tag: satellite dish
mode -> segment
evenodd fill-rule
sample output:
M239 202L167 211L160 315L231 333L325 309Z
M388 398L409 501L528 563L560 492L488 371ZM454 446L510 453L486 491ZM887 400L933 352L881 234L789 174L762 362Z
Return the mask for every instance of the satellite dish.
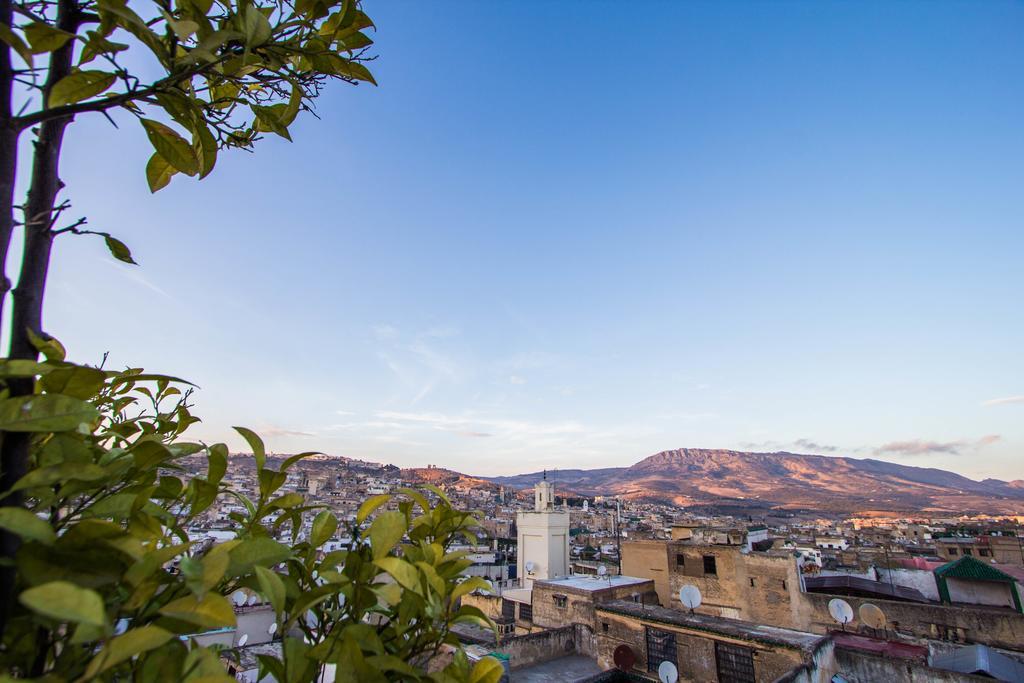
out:
M873 604L869 603L863 603L858 610L860 619L864 624L874 629L880 629L885 627L887 619L885 615L880 608Z
M603 576L607 575L608 571L607 567L604 565L600 565L597 570L598 575Z
M679 592L679 599L683 605L692 611L701 605L702 599L700 591L696 586L690 585L684 585Z
M118 620L115 626L114 635L120 635L126 632L128 628L129 623L128 619L123 618Z
M851 606L843 599L835 598L829 601L828 606L829 613L836 622L844 626L853 620L853 611Z
M630 671L633 667L636 661L636 655L628 645L623 644L618 646L613 653L613 660L617 668L623 671Z
M245 604L247 598L246 594L242 591L235 591L232 596L232 600L236 606L240 607Z
M676 665L670 661L666 660L661 663L658 668L658 676L661 683L676 683L678 679L678 671Z
M248 598L247 603L248 606L252 606L256 605L258 601L258 597L254 594Z
M238 647L242 647L243 646L247 643L248 639L248 634L243 634L238 640L238 644L237 642Z
M275 622L268 627L267 631L269 635L273 636L277 630L278 626L279 625Z
M527 561L524 566L525 566L526 571L531 573L534 571L536 564L532 561Z

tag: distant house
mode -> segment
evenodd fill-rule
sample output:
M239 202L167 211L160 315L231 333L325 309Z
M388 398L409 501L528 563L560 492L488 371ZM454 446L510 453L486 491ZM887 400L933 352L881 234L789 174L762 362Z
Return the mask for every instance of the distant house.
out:
M966 556L944 565L934 571L936 581L941 601L948 604L965 604L1007 607L1023 613L1020 590L1014 577L988 563L979 560L972 556Z

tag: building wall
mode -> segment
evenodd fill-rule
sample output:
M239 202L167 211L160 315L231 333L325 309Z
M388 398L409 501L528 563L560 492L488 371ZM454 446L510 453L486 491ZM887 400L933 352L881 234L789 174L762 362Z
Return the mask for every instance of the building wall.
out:
M906 636L939 640L956 643L977 643L1013 650L1024 650L1024 615L1006 610L915 603L810 593L803 595L812 611L805 630L823 634L837 627L828 610L828 601L835 597L841 597L849 603L857 616L861 604L869 602L881 608L888 621L888 628ZM856 619L847 629L858 630L863 626Z
M718 680L715 650L715 641L751 648L754 652L755 679L759 682L772 682L805 663L802 652L779 647L772 647L724 637L717 638L707 633L686 630L659 623L651 623L652 627L676 633L677 666L681 681L707 682ZM636 656L635 672L645 674L647 670L647 660L645 623L633 617L598 611L598 626L595 632L598 665L605 669L614 668L614 650L624 644L630 647Z
M991 681L990 678L937 669L895 658L883 657L843 648L835 648L838 671L849 683L874 683L878 681L889 683L961 683Z
M538 626L556 628L572 624L584 624L593 628L595 621L595 605L612 600L632 600L634 594L638 594L649 604L656 604L656 596L652 583L620 586L591 591L582 591L557 585L552 585L537 581L533 588L532 602L533 608L533 623ZM565 606L561 607L557 598L565 598Z
M946 582L948 587L950 600L955 603L961 603L996 606L1014 608L1014 604L1010 584L990 581L972 581L955 578L949 578Z
M520 512L517 517L518 542L517 559L518 576L522 577L525 587L529 588L533 580L569 575L569 513L560 512ZM525 565L529 560L535 564L533 575L526 572Z
M669 581L669 569L667 544L663 541L632 541L622 543L622 574L626 576L632 576L652 579L660 601L662 605L671 605L673 600L678 601L672 594Z
M888 569L884 567L876 567L877 580L886 583L891 579L893 584L918 590L927 598L938 602L940 598L933 572L919 569L904 569L900 568Z

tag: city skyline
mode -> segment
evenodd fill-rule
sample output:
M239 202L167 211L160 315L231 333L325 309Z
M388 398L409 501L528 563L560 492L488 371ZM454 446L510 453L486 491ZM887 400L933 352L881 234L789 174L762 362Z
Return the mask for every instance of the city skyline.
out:
M442 8L399 3L375 7L378 87L330 88L288 142L268 139L254 155L223 154L216 173L201 183L180 177L151 197L142 172L150 147L128 116L112 151L103 117L76 120L63 167L76 211L130 245L141 267L112 262L98 239L74 238L57 250L45 324L77 361L140 365L198 383L195 437L243 446L230 425L249 425L279 453L311 450L408 466L432 464L481 475L629 465L660 450L689 447L777 450L868 457L1006 480L1024 478L1024 326L1020 317L1024 139L1020 125L1023 7L1015 3L881 3L651 4L624 19L617 4L584 13L580 5L460 3ZM203 200L209 193L234 198L233 207Z

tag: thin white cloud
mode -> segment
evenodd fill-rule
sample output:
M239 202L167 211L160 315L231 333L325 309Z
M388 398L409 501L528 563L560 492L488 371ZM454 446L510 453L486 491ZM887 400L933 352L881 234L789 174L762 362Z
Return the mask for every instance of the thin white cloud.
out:
M1011 404L1024 403L1024 395L1018 395L1016 396L1012 396L992 399L982 402L981 406L990 406Z
M973 440L959 440L942 442L930 440L914 439L910 440L890 442L879 447L875 450L876 454L895 454L907 456L915 456L935 454L941 454L958 455L967 450L976 450L992 444L1002 439L1001 435L992 434Z

